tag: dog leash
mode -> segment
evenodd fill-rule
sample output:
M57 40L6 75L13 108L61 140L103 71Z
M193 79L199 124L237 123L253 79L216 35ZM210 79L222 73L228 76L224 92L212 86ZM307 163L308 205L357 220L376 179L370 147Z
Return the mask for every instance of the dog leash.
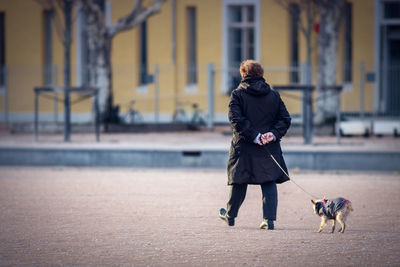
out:
M293 180L286 172L277 161L269 150L267 146L265 146L266 149L269 155L274 162L281 170L289 179L292 182L304 192L311 197L315 199L317 199L319 198L315 196L307 191Z

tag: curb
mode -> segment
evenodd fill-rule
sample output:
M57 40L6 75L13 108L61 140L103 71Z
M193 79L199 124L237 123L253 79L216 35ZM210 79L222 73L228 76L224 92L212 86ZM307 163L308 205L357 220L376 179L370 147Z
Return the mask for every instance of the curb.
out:
M100 166L109 167L140 167L163 168L226 168L228 156L228 150L223 149L209 150L201 150L192 149L188 150L176 149L143 149L87 148L19 147L0 147L0 165L27 166L65 166L96 167ZM286 163L289 169L297 168L307 170L336 170L379 171L400 171L400 151L340 151L318 150L285 150L284 155Z

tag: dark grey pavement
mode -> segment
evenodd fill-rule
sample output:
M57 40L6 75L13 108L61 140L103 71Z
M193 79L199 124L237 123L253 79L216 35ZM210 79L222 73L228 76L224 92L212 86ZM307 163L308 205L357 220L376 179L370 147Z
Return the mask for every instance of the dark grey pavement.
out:
M128 168L0 167L0 266L198 266L400 266L400 211L397 206L400 201L400 176L395 173L337 173L297 172L292 170L292 179L315 195L330 197L342 196L352 200L354 211L348 218L346 233L328 234L328 225L321 234L316 233L321 218L313 214L309 196L290 182L278 186L279 196L278 216L275 231L259 230L258 226L262 219L261 192L259 186L250 186L235 226L230 228L218 216L218 210L226 204L228 190L225 170L195 169L140 169Z

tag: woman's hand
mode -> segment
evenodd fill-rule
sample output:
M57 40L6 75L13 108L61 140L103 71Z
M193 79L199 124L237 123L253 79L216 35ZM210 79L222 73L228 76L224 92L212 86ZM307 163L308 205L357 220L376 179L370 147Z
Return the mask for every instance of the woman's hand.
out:
M274 134L272 132L268 132L263 134L262 133L260 140L261 138L261 142L264 144L267 144L273 141L274 141L275 137L274 139Z

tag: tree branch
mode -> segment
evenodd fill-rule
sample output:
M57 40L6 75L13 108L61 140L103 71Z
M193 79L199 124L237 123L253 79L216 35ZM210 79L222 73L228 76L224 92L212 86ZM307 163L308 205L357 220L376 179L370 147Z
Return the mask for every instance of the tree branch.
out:
M84 10L91 14L95 16L95 20L100 24L98 25L105 25L105 18L104 13L100 6L97 4L96 4L94 0L82 0L82 5Z
M143 22L149 17L155 14L160 12L162 5L166 0L153 0L153 4L149 7L143 7L143 0L136 0L135 4L130 13L126 16L118 20L118 22L112 26L108 27L108 37L111 38L120 32L128 30L133 28Z
M299 29L303 35L307 38L311 38L312 37L308 36L312 34L312 28L314 24L315 19L314 18L315 15L313 11L314 11L315 5L313 4L313 0L302 0L298 1L288 0L275 0L275 2L286 10L290 15L294 16L298 15L297 22ZM295 10L291 8L290 4L291 4L296 2L299 6L299 14L295 14ZM303 22L302 13L306 13L306 23L304 20Z
M43 9L48 10L54 9L54 6L52 1L50 0L35 0L35 2L37 2L41 7L42 5Z
M290 10L289 6L290 2L287 0L275 0L276 3L285 9L289 12L290 12Z

